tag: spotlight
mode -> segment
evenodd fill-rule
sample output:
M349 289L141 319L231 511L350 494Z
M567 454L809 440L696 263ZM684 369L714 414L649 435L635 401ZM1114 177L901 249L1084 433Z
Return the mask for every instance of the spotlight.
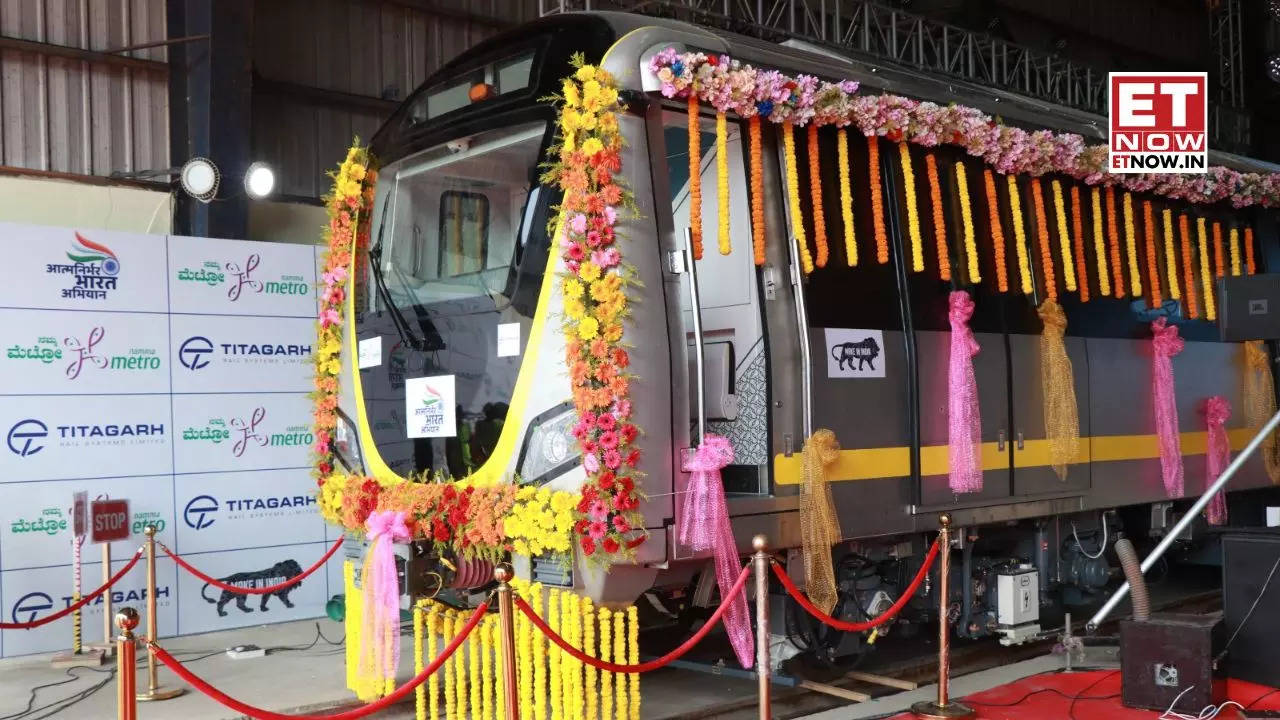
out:
M180 182L185 192L198 201L208 203L216 196L220 180L219 172L216 167L211 161L204 158L193 158L183 165L180 171Z
M1268 4L1268 8L1273 20L1280 23L1280 0L1269 0Z
M271 194L274 188L275 179L273 170L264 162L253 162L245 173L245 188L247 193L251 198L258 199L264 198Z
M1271 55L1267 63L1267 70L1269 78L1274 82L1280 83L1280 54Z

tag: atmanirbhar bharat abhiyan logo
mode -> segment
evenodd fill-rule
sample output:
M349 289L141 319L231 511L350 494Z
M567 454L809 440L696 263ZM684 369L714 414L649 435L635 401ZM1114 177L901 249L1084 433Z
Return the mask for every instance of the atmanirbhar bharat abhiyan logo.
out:
M69 264L46 264L46 274L65 274L73 276L74 282L71 287L62 290L61 297L69 299L106 299L108 292L116 290L121 266L118 256L106 245L90 240L76 231L71 248L66 254Z

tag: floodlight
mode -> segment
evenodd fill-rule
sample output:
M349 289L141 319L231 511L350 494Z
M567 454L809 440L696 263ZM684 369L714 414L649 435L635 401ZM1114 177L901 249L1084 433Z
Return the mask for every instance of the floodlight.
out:
M274 171L264 162L253 162L245 173L245 189L250 198L259 199L266 197L272 193L275 182Z
M184 190L192 197L202 202L209 202L216 196L220 180L219 172L216 167L210 160L203 158L193 158L183 165L180 171L180 182Z

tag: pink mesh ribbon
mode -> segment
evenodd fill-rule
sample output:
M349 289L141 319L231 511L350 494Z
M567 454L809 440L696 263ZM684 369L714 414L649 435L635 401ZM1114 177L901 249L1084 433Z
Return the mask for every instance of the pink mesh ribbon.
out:
M732 462L734 453L731 443L725 438L708 433L691 457L686 457L683 470L691 474L685 501L682 507L678 540L696 552L713 550L717 581L723 603L741 572L741 565L729 518L720 471ZM730 599L724 619L725 627L736 656L742 666L749 669L753 666L754 641L745 594L740 593Z
M1184 342L1179 336L1176 326L1169 326L1165 317L1159 317L1152 323L1153 375L1154 406L1163 480L1167 495L1172 498L1181 497L1184 493L1184 478L1172 358L1183 350Z
M950 311L951 339L949 369L949 408L948 412L949 432L949 486L955 494L981 491L983 484L981 461L981 425L977 388L972 359L981 349L967 323L974 312L974 302L965 291L953 291L950 295Z
M1207 424L1206 477L1206 489L1223 473L1230 462L1231 454L1230 444L1225 425L1231 414L1231 407L1228 401L1220 396L1213 396L1207 399L1204 410ZM1206 509L1207 520L1212 525L1222 525L1226 523L1227 513L1224 493L1220 490L1211 500Z
M367 536L371 543L362 576L363 605L364 609L360 654L361 674L367 678L394 680L398 669L400 626L400 593L397 575L394 545L408 541L410 537L403 511L384 511L373 511L366 522Z

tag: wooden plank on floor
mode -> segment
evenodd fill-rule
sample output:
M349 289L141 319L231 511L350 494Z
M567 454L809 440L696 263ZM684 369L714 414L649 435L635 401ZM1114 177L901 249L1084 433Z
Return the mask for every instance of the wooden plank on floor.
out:
M866 702L871 700L871 696L861 693L827 684L806 680L799 681L799 687L855 702Z
M910 691L918 689L919 684L917 683L881 675L856 671L846 672L846 677L855 680L903 690Z

